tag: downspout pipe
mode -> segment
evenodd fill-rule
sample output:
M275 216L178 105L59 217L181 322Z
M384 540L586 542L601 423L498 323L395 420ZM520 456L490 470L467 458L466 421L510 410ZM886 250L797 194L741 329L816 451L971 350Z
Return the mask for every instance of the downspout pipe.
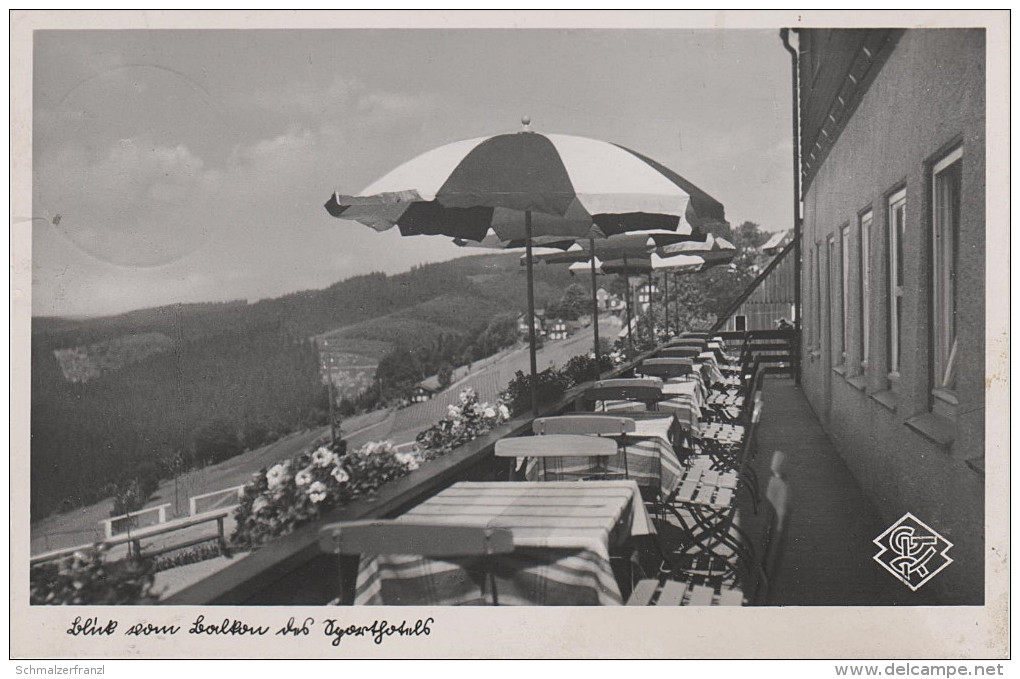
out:
M801 281L802 255L801 174L800 106L799 57L798 51L790 43L790 29L782 28L779 33L785 49L791 54L792 111L793 157L793 197L794 219L794 258L795 318L794 323L798 346L795 349L794 354L796 358L795 379L799 385L801 378L802 299Z

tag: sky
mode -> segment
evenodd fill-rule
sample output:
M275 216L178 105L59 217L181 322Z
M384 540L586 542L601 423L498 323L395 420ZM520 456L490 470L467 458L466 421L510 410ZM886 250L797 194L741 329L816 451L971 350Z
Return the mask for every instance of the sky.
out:
M348 30L40 31L35 34L33 62L33 215L23 217L33 228L33 315L103 315L171 303L263 298L327 286L350 276L378 271L397 273L418 264L463 256L465 252L440 237L401 238L395 230L383 233L329 216L322 206L334 191L354 195L396 166L434 147L462 139L518 131L523 115L531 118L533 131L587 136L621 144L669 166L723 203L731 224L752 221L771 231L792 228L790 61L775 30L562 30L558 29Z

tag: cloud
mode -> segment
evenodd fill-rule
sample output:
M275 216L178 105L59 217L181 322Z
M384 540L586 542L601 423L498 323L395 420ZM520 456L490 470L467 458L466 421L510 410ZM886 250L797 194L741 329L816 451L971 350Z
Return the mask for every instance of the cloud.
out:
M94 152L81 146L69 146L43 159L37 170L35 211L63 215L59 229L70 241L93 257L108 263L126 266L160 266L181 258L200 247L208 230L196 217L196 212L207 206L220 185L222 173L206 167L204 160L183 145L164 146L143 137L122 139L109 147Z
M373 89L357 79L337 76L325 84L309 80L294 80L277 87L260 89L243 98L244 106L251 105L287 120L293 121L295 117L307 122L314 121L323 124L335 119L344 119L348 124L367 123L377 116L383 116L387 121L401 117L427 116L436 109L439 100L427 93L413 93Z

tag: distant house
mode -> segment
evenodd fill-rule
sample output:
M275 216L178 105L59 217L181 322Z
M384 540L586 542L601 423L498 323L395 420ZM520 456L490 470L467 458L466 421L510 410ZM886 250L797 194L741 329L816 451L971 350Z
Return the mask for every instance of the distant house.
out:
M791 324L795 321L795 274L796 260L791 256L786 256L732 315L721 330L728 332L739 332L777 329L780 321L784 319ZM768 262L792 241L792 231L775 233L761 248L763 255L769 255Z
M433 375L418 383L412 391L410 400L415 403L421 403L429 400L442 390L439 380L438 375Z
M761 251L768 255L776 255L792 241L793 237L793 230L774 233L768 241L761 247Z
M654 295L658 294L659 290L658 286L654 283L650 284L646 283L640 286L637 290L637 302L642 311L646 311L648 308Z
M435 395L435 391L426 387L421 384L417 384L412 391L410 399L412 403L420 403L428 401Z
M561 319L555 319L549 322L548 338L554 340L565 339L569 336L567 323Z
M526 314L521 313L518 317L518 330L521 334L526 335L529 333L529 329ZM534 324L536 335L541 335L545 334L545 329L543 319L537 312L534 319Z

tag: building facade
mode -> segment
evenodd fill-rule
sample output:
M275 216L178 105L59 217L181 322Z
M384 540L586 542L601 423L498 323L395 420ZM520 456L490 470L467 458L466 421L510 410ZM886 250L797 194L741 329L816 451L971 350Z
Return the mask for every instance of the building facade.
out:
M984 598L985 284L985 39L983 30L944 29L936 30L797 30L802 214L802 385L805 394L856 479L889 524L909 512L952 542L953 563L926 586L945 604L981 604Z

